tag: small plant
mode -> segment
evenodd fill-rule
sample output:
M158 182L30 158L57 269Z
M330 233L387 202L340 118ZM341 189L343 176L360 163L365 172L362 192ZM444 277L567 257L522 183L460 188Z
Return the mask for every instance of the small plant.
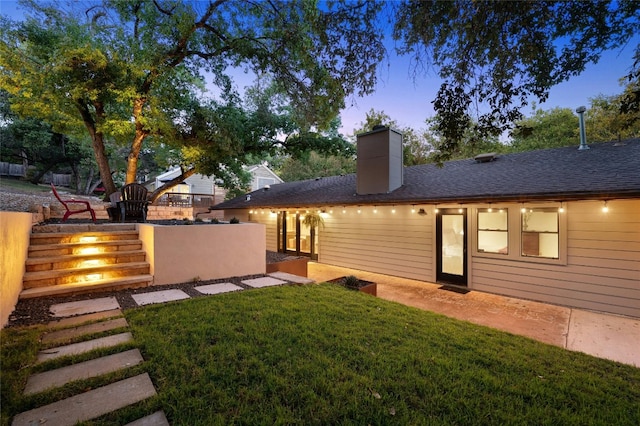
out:
M198 217L195 220L196 223L202 223L204 222L202 218Z
M351 276L346 276L344 279L344 285L348 287L358 288L360 280L355 276L353 275L349 275Z
M192 225L193 223L194 222L187 218L184 218L183 220L183 224L186 225Z
M211 221L211 223L215 224L219 224L220 222L218 218L213 218Z
M303 221L302 219L302 224L309 227L310 228L324 228L324 220L320 213L314 212L310 212L305 215Z
M238 218L234 217L232 218L231 218L229 223L232 224L236 224L240 223L240 220Z

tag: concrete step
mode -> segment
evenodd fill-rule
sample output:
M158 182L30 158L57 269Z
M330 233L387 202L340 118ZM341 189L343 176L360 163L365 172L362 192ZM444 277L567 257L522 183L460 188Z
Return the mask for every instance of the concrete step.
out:
M67 233L92 232L128 231L137 230L137 225L133 223L127 223L123 224L119 223L99 224L94 224L57 224L37 225L32 228L32 233Z
M12 426L26 426L41 425L72 426L79 422L90 420L156 395L155 389L148 374L144 373L124 380L41 407L19 414L13 420Z
M42 233L32 233L30 237L30 244L33 245L58 244L79 243L92 243L122 240L134 240L138 239L138 231L134 230L126 230L124 231L96 232L68 233L68 232Z
M139 239L131 240L119 240L96 243L78 243L30 245L28 251L28 258L52 256L59 256L79 254L94 254L103 252L130 251L142 249L142 243Z
M67 356L77 355L89 352L98 349L111 347L126 343L133 341L132 333L128 332L118 334L67 345L41 350L37 357L37 363L41 363L49 360L61 358Z
M153 276L148 274L142 274L110 279L105 279L88 282L65 284L25 289L20 294L19 298L22 299L53 296L83 294L99 291L113 291L122 289L146 287L150 285L153 281Z
M28 289L37 287L52 286L79 283L89 284L100 280L117 278L136 275L148 274L150 271L150 265L146 262L133 262L127 263L58 270L31 272L26 272L23 277L23 288Z
M24 395L29 395L42 392L50 389L60 387L70 382L97 377L133 366L140 364L144 361L140 352L137 348L127 351L102 357L87 361L33 375L29 377L24 391Z
M89 324L76 327L48 332L41 337L41 342L45 343L49 343L67 341L81 336L114 330L120 328L127 327L128 324L125 318L117 318L96 323Z
M33 272L74 268L82 267L86 265L99 264L116 264L134 262L144 262L146 259L146 252L142 250L134 250L130 251L117 251L93 254L83 254L56 256L51 256L33 257L26 260L26 272Z

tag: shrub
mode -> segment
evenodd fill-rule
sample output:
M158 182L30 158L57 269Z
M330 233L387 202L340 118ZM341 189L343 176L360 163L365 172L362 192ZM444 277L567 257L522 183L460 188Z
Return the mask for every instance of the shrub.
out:
M211 221L211 223L215 224L219 224L220 222L218 218L213 218Z
M229 223L232 224L236 224L240 223L239 219L235 218L237 217L232 217L234 218L231 218Z
M346 276L344 279L344 285L348 287L358 288L360 280L355 276L353 275L349 275L351 276Z

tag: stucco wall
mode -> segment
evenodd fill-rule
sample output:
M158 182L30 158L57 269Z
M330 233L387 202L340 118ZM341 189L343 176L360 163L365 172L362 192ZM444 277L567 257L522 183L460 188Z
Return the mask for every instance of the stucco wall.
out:
M21 291L26 259L28 253L29 239L32 223L32 213L0 212L0 328L5 326L11 313L14 309Z
M266 269L265 248L265 230L262 224L239 224L160 226L145 224L139 224L139 234L147 254L147 260L151 266L151 273L154 277L153 285L160 285L177 283L265 273Z

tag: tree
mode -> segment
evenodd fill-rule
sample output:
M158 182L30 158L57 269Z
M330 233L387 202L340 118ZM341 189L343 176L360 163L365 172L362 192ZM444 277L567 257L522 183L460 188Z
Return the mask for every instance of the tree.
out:
M83 10L63 10L60 4L25 1L31 14L23 23L2 22L0 49L0 86L11 93L13 110L25 116L37 116L53 124L58 131L85 128L91 137L94 152L107 193L115 191L105 145L109 139L129 146L126 170L126 183L135 181L139 156L145 142L185 147L185 159L198 159L197 163L184 163L183 175L154 192L155 197L196 171L236 171L244 152L231 146L239 141L254 151L260 146L260 133L250 135L238 125L251 124L251 131L264 132L270 123L256 111L242 112L234 98L233 68L271 76L278 93L285 97L295 113L291 115L304 133L314 126L322 128L339 112L347 96L371 93L375 85L376 67L384 53L375 19L380 3L366 1L325 3L319 9L312 0L274 0L267 2L230 2L219 0L206 2L152 1L104 1ZM202 100L205 72L220 92L217 100L207 105ZM211 152L207 159L227 166L205 165L200 157L203 147L219 153L218 159ZM213 123L219 127L212 130L194 127ZM242 132L239 137L226 133L233 130Z
M600 142L625 139L636 137L640 137L640 111L624 110L624 103L633 93L633 85L629 85L622 94L610 96L600 95L590 99L590 107L587 111L585 117L585 123L587 138L588 141Z
M535 107L531 117L518 121L514 130L511 134L511 149L517 152L547 148L551 148L575 145L579 144L579 121L577 116L571 109L565 108L554 108L550 110L535 109ZM591 114L589 111L587 117Z
M278 175L285 181L294 181L349 174L356 172L356 165L354 157L323 155L313 151L305 157L300 158L288 157L283 161L281 165L277 170Z
M439 76L444 80L433 103L437 116L437 127L442 136L440 147L440 160L447 158L448 153L455 151L467 128L472 124L480 134L497 136L522 117L520 110L532 97L544 102L551 87L581 73L587 64L597 62L603 51L625 45L633 35L640 33L640 3L633 0L564 2L548 1L516 2L458 1L405 1L398 7L393 37L402 42L398 52L412 55L417 69L435 69ZM637 80L639 74L631 73L629 78ZM476 122L472 123L475 110Z

